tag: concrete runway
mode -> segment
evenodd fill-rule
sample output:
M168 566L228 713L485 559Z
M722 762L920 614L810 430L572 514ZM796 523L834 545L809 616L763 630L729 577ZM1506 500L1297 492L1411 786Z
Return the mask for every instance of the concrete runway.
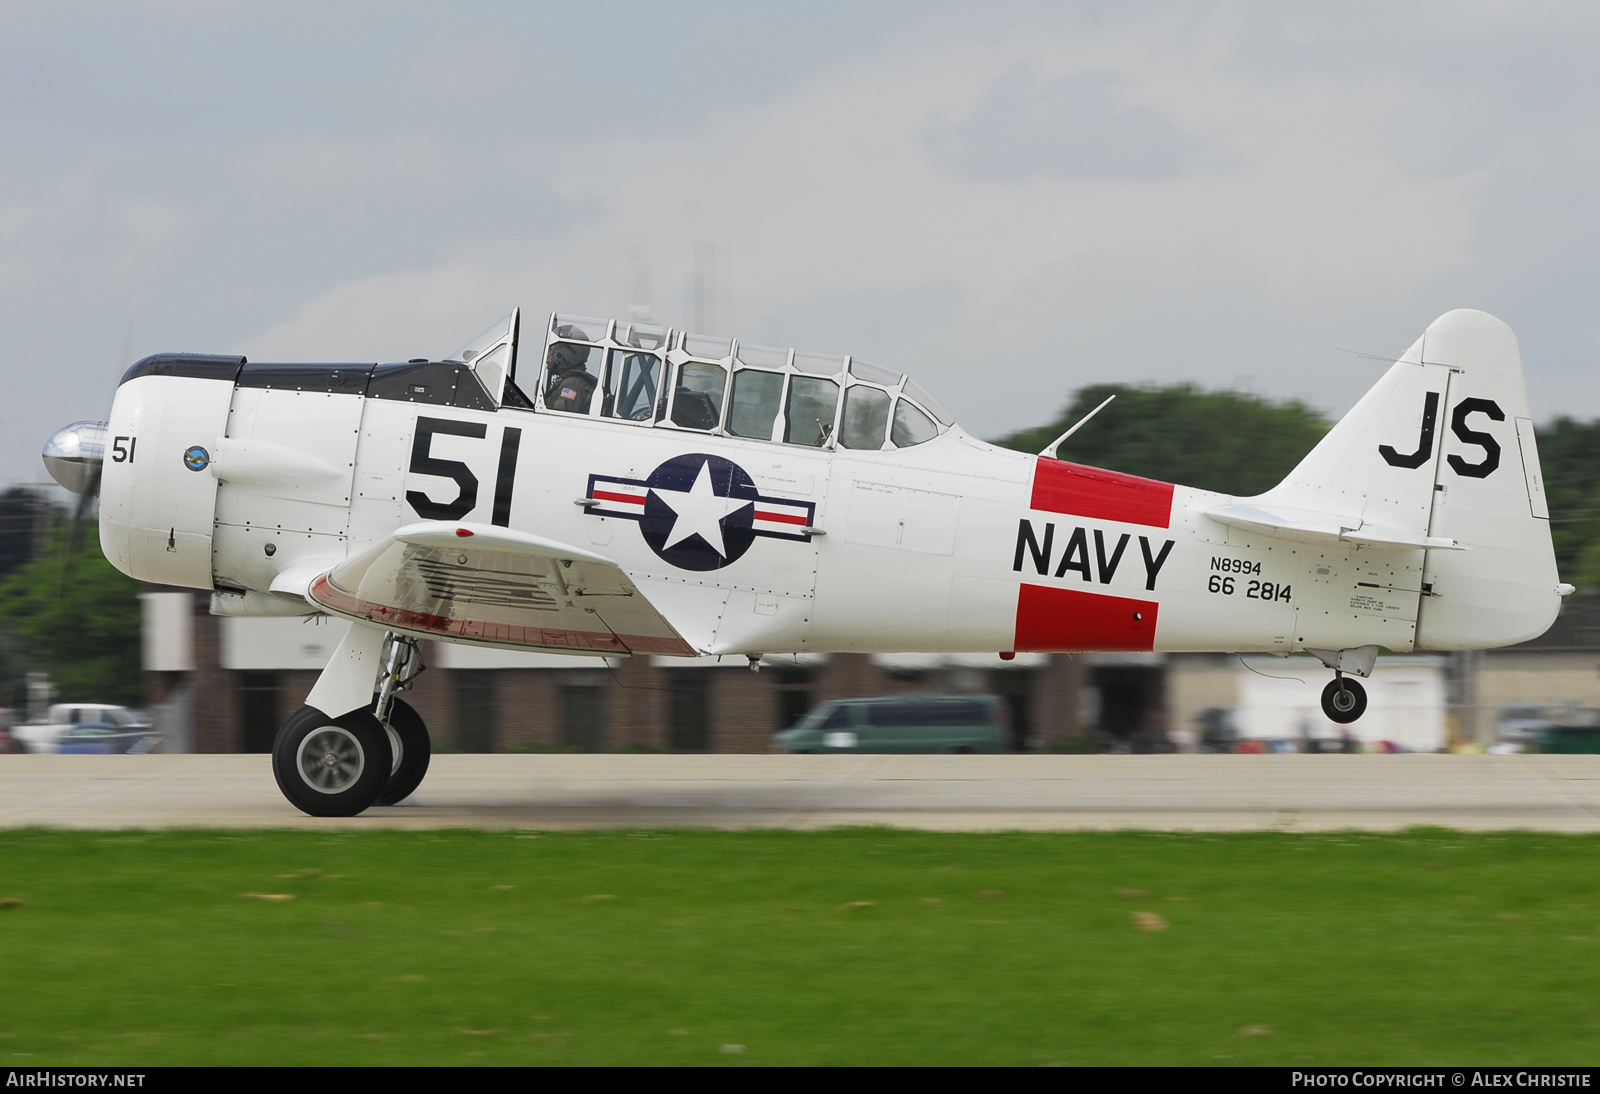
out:
M808 829L848 825L879 825L938 830L1051 830L1131 828L1171 830L1391 830L1420 824L1472 829L1600 830L1600 756L1182 756L954 756L566 755L436 756L426 782L408 802L348 819L310 819L289 806L276 789L268 756L0 756L0 827L168 828L173 827L394 828L480 827L550 829L671 826Z

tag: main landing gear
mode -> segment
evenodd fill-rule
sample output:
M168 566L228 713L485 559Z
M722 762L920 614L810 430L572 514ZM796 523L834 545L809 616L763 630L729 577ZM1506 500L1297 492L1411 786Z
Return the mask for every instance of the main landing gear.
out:
M288 801L312 816L355 816L373 804L394 805L409 796L425 778L432 753L425 723L413 708L395 693L409 688L423 667L416 640L387 633L379 646L381 675L372 703L333 718L311 704L295 712L282 726L273 745L273 768L277 783ZM359 667L362 657L340 659L347 646L343 644L325 673L348 672L352 662Z
M1326 686L1321 695L1321 703L1324 713L1331 721L1341 724L1353 723L1364 714L1368 702L1365 689L1359 682L1336 672L1335 679Z

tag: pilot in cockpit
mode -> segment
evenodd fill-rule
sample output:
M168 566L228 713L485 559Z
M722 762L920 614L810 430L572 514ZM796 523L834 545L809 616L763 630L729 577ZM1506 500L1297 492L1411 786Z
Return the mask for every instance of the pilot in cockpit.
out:
M551 346L547 358L548 365L544 398L545 404L549 409L584 414L589 412L592 396L598 382L597 377L588 367L592 356L597 367L601 351L595 347L565 342L559 342ZM558 336L565 332L558 329Z

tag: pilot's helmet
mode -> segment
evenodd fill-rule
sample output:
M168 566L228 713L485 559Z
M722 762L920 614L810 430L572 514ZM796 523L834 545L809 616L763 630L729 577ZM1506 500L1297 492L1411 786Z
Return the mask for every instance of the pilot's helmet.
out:
M558 342L551 346L547 359L551 373L562 373L580 371L586 371L587 363L592 347L565 342ZM558 337L583 337L582 333L569 326L558 328L556 332Z

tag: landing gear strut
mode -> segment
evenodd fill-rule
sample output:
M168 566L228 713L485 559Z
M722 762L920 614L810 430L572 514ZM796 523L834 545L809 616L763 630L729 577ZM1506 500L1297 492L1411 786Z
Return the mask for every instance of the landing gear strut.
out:
M1363 715L1367 706L1367 697L1364 687L1357 681L1336 671L1335 679L1328 684L1322 692L1321 703L1324 713L1331 721L1341 724L1353 723Z
M355 816L374 804L393 805L408 797L424 779L432 756L428 734L422 718L396 694L409 688L423 667L416 640L389 632L379 642L373 633L366 647L378 646L380 673L372 704L333 718L311 704L300 709L286 721L277 736L273 751L274 774L281 790L291 803L312 816ZM316 690L348 664L337 652ZM350 680L332 682L348 690ZM322 694L337 695L337 689L331 686Z
M409 689L424 667L416 640L391 633L385 636L381 660L383 667L379 688L374 700L373 713L387 730L393 754L391 776L377 799L378 805L393 805L405 799L419 786L427 771L431 757L431 749L425 723L412 707L398 697L398 692Z

